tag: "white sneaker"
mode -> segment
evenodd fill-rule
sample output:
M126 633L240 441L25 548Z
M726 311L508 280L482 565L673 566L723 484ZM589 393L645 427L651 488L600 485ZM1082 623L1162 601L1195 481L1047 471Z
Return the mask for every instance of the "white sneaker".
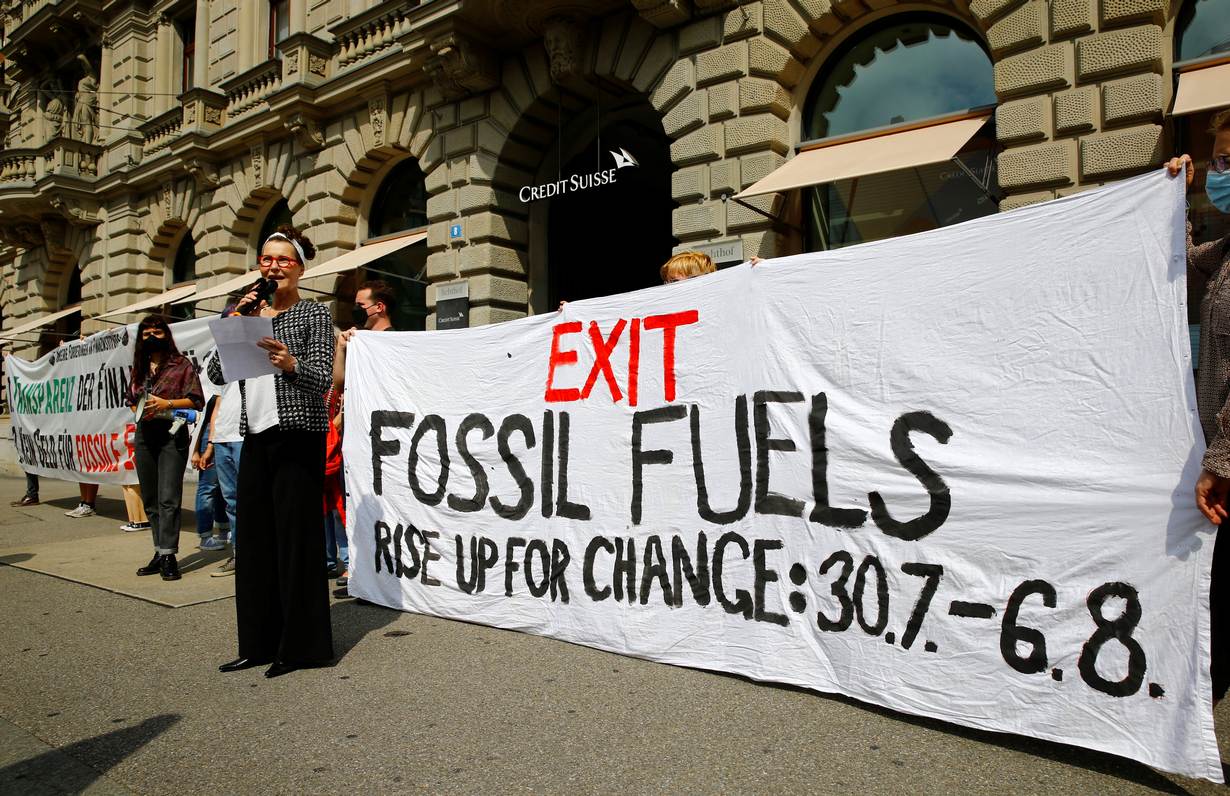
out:
M81 503L74 509L65 513L65 516L72 518L83 518L95 515L96 513L95 509L87 504Z

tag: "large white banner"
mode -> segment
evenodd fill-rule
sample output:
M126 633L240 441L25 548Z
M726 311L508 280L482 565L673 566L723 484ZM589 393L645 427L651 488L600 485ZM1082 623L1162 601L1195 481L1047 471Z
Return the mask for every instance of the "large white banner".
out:
M105 484L137 484L133 453L134 415L123 401L133 362L136 324L129 324L65 343L32 363L14 356L5 357L5 373L11 413L11 432L21 468L28 472L69 481ZM199 365L213 345L206 318L172 324L173 337L180 351ZM201 384L207 392L213 387L205 377Z
M388 606L530 632L630 655L843 694L905 712L1104 750L1174 772L1222 780L1210 709L1208 589L1214 529L1199 517L1191 498L1201 454L1186 323L1182 183L1151 175L1090 192L920 235L736 268L681 283L567 305L564 311L476 329L420 333L359 333L349 347L345 438L353 595ZM568 268L588 268L581 251Z

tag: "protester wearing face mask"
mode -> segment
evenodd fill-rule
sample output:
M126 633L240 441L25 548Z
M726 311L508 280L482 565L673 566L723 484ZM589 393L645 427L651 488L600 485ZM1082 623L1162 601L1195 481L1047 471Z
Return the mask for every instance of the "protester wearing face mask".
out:
M1196 385L1199 414L1208 445L1196 489L1196 502L1201 511L1212 523L1220 525L1227 517L1227 499L1230 495L1230 382L1225 375L1230 372L1230 236L1196 245L1192 242L1192 226L1187 224L1187 254L1189 282L1207 277L1207 284L1200 311L1201 331ZM1216 537L1210 597L1213 695L1216 702L1224 697L1230 685L1230 544L1220 532ZM1214 143L1204 188L1209 201L1220 213L1230 214L1230 112L1230 108L1215 115L1211 127ZM1166 165L1172 177L1184 170L1189 189L1194 181L1194 164L1190 156L1182 155Z
M345 380L345 359L346 347L354 332L359 330L380 331L394 330L390 316L394 309L395 296L389 285L379 279L365 282L356 292L355 303L352 309L354 326L339 335L334 358L333 377L334 388L341 390Z
M128 405L138 412L134 442L134 460L142 495L153 536L154 555L148 564L137 570L139 576L160 574L163 580L177 580L181 577L177 563L183 479L189 452L189 433L185 424L173 425L172 412L178 409L201 409L204 404L202 389L195 367L177 348L166 320L156 315L149 315L138 325L131 378L126 396Z

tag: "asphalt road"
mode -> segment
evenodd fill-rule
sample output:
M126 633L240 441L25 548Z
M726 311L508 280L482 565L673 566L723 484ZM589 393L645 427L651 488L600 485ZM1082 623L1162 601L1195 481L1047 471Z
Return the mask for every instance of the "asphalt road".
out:
M1219 786L1165 775L1120 758L1026 738L974 731L795 689L618 656L540 637L404 613L342 599L332 607L338 665L267 681L258 669L222 676L215 667L235 653L232 600L172 609L4 565L0 568L0 793L143 793L530 792L853 793L1220 792ZM17 514L7 504L21 493L21 479L0 476L0 545L112 532L123 518L117 490L103 489L105 519L67 520L57 510L74 504L75 486L45 481L43 511ZM1223 756L1230 741L1230 711L1219 709Z

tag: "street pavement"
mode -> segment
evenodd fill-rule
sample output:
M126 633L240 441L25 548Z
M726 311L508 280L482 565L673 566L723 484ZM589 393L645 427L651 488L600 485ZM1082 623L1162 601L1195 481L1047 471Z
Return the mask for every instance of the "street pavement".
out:
M390 792L499 793L1054 793L1221 792L1219 786L1161 774L1124 759L1042 741L976 731L796 689L628 658L545 638L394 611L348 599L334 600L332 615L338 664L267 681L259 668L223 676L215 667L235 654L233 598L175 608L11 566L0 566L0 794L386 793ZM23 492L22 479L0 475L0 550L56 541L122 537L123 505L117 488L103 487L99 517L73 520L62 514L76 503L76 485L43 480L43 506L16 511L7 506ZM1230 711L1218 710L1222 755L1230 760ZM181 545L190 550L196 539L188 529Z

